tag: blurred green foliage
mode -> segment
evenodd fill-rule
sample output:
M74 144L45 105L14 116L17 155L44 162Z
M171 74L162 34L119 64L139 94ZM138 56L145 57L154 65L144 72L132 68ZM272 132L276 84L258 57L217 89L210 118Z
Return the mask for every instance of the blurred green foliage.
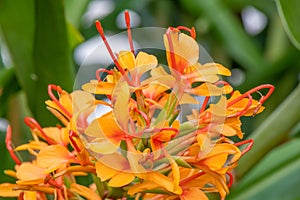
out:
M189 26L195 26L197 33L197 39L207 50L214 61L221 63L230 68L239 70L246 78L242 83L235 86L243 92L262 83L269 83L275 85L276 89L274 93L265 105L267 109L264 113L253 119L243 119L244 123L243 128L247 137L254 138L256 144L253 148L241 161L237 171L237 180L228 199L261 199L287 199L291 200L300 198L300 192L297 188L300 183L298 176L300 172L299 151L300 119L300 89L299 83L300 60L300 28L298 20L300 19L300 2L296 0L264 0L163 0L159 1L151 0L110 0L114 7L112 11L100 19L106 32L117 33L123 30L116 25L117 16L126 9L130 9L137 13L141 20L140 27L165 27L182 25ZM8 119L13 126L15 136L14 141L16 145L21 144L28 135L28 129L22 127L21 118L26 115L33 115L43 126L57 123L45 107L44 102L47 98L47 85L52 83L60 85L69 92L72 88L75 74L78 68L73 60L73 52L77 45L85 40L97 35L95 28L83 23L82 17L93 1L87 0L50 0L1 0L0 5L0 47L1 51L0 62L0 118ZM243 14L247 8L255 8L265 16L267 20L266 27L260 32L256 34L251 34L245 30ZM1 182L9 180L2 172L5 168L12 168L13 164L10 160L4 144L5 133L1 131L0 136L0 152L2 156L0 168L0 178ZM6 49L12 62L7 62Z

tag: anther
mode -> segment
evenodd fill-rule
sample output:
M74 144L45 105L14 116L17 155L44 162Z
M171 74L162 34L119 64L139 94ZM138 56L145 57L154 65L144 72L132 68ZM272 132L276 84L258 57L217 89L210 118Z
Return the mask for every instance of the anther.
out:
M130 16L128 10L125 10L124 14L125 16L125 21L127 29L128 39L130 47L132 53L134 54L134 50L132 38L130 24Z

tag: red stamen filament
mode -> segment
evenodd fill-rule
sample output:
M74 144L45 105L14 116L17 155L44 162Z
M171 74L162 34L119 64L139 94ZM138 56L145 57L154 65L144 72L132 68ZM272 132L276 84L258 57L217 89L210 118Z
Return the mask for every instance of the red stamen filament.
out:
M53 94L52 90L54 90L59 94L63 93L62 92L62 91L61 87L56 85L51 84L49 85L48 86L48 94L51 100L54 101L55 104L62 110L63 114L65 114L69 119L72 118L72 114L67 111L63 105L61 105L61 104L54 94Z
M132 38L130 26L130 16L128 10L127 10L124 12L125 16L125 20L127 28L128 39L130 47L132 53L134 54L134 50Z
M48 184L46 183L50 184L50 185L55 187L56 188L61 188L62 186L62 185L56 182L51 175L47 175L44 180L44 184Z
M237 147L245 144L249 144L241 153L242 156L250 150L251 150L252 146L253 148L254 140L252 139L248 139L250 140L246 140L236 143L235 142L235 146L237 146Z
M263 95L259 101L260 104L262 105L269 97L273 92L274 90L274 86L269 84L263 84L265 85L261 85L254 88L241 95L227 104L227 108L233 105L238 102L244 98L248 97L248 95L250 95L262 89L269 89L268 93L264 96Z
M251 106L252 104L252 99L253 99L251 95L250 94L248 95L249 99L248 102L244 109L240 111L235 114L235 117L241 116L246 113Z
M118 70L119 70L122 75L126 74L125 73L124 69L121 67L116 58L106 38L104 34L104 31L102 27L101 22L97 20L95 23L97 30L99 33L109 53Z
M69 133L69 138L71 143L76 151L79 153L81 152L81 149L76 142L76 139L75 141L74 137L78 137L77 133L72 130L70 130Z
M98 81L102 81L100 75L100 73L106 73L112 75L113 75L113 72L109 70L100 68L101 69L97 69L96 72L96 77Z
M18 200L24 200L24 192L21 192L18 197Z
M190 33L190 35L194 40L196 37L196 32L194 27L191 28L191 29L184 26L178 26L177 29L180 30L184 30Z
M12 138L12 130L11 126L8 126L7 129L6 133L6 137L5 141L7 150L8 150L11 157L17 165L21 165L22 162L19 159L14 152L12 145L11 136Z
M205 174L205 172L201 172L197 173L191 176L180 181L180 183L179 183L181 186L189 182L190 181L191 181Z
M176 61L175 59L174 48L171 37L170 33L173 29L174 28L169 28L166 33L167 38L169 46L169 50L171 61L171 66L169 67L174 68L175 66Z
M229 172L225 173L229 176L229 183L227 185L228 188L232 188L231 187L234 181L234 178L231 172Z
M25 124L32 130L36 129L41 133L43 137L49 145L50 144L54 144L56 143L52 141L52 139L48 137L46 133L44 132L42 128L39 124L35 119L29 117L25 117L24 120Z
M210 97L208 96L206 96L203 102L200 112L200 114L203 113L209 101Z

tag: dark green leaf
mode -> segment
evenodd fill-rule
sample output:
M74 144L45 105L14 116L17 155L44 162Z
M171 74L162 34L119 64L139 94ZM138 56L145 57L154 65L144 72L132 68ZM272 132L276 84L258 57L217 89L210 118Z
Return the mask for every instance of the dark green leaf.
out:
M72 90L74 77L74 67L72 63L72 55L64 13L63 1L59 0L45 1L47 0L36 0L36 22L34 50L34 56L35 72L37 80L35 89L36 93L33 101L35 102L36 106L31 108L37 119L44 123L48 123L48 120L44 117L50 114L44 107L44 101L49 98L47 92L47 88L48 84L57 84L68 91Z
M298 8L300 8L300 1L296 0L276 0L276 4L283 23L285 29L290 39L295 46L300 50L300 27L299 25L300 13Z

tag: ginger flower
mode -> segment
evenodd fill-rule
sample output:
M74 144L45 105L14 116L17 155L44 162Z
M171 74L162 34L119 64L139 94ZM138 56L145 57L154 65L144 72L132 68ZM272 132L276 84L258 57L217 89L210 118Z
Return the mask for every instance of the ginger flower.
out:
M56 85L50 84L48 90L50 99L45 102L50 112L60 120L61 124L43 128L35 119L26 117L24 121L31 131L32 140L14 148L12 142L12 128L8 127L6 137L6 147L16 164L15 170L6 170L5 173L15 179L15 183L0 183L0 196L22 199L73 199L82 198L99 200L104 199L179 199L183 200L208 199L209 193L218 193L221 199L225 199L234 181L234 171L241 157L251 149L254 141L250 139L244 141L240 117L259 115L264 109L263 104L275 88L268 84L258 86L244 93L234 90L230 84L223 80L221 76L231 76L230 70L220 64L212 63L199 63L199 46L196 41L195 29L182 26L168 29L162 37L165 46L167 66L160 65L157 58L142 49L137 52L134 48L131 34L129 13L125 10L125 19L130 50L124 50L114 53L106 38L100 21L96 21L96 27L114 63L114 67L105 69L101 68L95 71L96 80L87 80L80 90L68 92ZM89 175L94 179L92 184L80 184L75 178ZM25 162L16 152L28 151L31 159ZM109 108L100 114L97 111L103 107ZM253 93L257 93L262 97L255 99ZM181 32L186 30L190 35ZM107 99L101 99L105 95Z

